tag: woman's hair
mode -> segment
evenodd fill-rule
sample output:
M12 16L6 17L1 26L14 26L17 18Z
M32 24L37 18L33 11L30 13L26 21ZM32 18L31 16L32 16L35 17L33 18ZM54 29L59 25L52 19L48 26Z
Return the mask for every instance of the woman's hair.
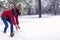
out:
M12 12L15 16L20 15L21 15L20 9L19 11L16 7L14 8L12 8Z
M12 8L12 12L14 16L17 16L16 8Z
M15 16L20 15L21 15L21 12L18 12L21 10L20 6L21 8L21 4L20 4L17 6L14 2L13 6L14 5L12 8L12 12Z
M21 4L18 4L17 7L16 12L17 10L18 15L21 15Z

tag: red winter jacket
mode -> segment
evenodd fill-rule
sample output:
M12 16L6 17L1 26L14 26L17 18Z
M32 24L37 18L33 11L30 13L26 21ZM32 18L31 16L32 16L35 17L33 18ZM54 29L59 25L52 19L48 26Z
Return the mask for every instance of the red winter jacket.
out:
M13 16L15 15L13 14L11 9L9 10L7 10L2 13L2 18L6 18L4 17L8 18L12 18L11 19L14 25L19 24L18 19L18 14L17 16Z

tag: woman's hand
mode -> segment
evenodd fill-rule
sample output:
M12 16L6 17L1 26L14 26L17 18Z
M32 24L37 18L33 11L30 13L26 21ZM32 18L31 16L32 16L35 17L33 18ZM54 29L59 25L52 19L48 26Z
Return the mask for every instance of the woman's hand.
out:
M17 32L18 30L19 29L20 29L19 25L15 25Z
M18 29L20 29L19 25L17 25L18 27Z
M19 26L15 25L16 30L18 31L18 27Z

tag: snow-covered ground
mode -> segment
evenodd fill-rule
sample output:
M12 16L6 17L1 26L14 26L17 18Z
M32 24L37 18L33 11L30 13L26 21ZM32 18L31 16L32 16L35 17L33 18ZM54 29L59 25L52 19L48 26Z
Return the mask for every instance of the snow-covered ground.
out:
M4 27L4 25L1 19L0 20L0 40L60 40L60 15L54 15L56 16L52 15L42 15L42 18L38 18L38 15L29 15L31 16L27 15L25 16L20 16L19 19L19 23L21 24L19 24L21 28L19 31L16 31L14 26L14 32L15 34L13 38L10 37L10 26L8 29L6 34L3 33Z

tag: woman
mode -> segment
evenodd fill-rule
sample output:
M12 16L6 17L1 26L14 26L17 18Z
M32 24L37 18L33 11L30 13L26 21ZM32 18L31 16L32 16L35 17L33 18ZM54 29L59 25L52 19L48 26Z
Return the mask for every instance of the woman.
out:
M15 25L16 29L16 30L20 29L19 25L18 16L19 15L22 13L19 14L19 9L16 8L18 7L15 8L14 6L14 8L4 11L1 16L3 22L5 25L4 32L5 34L8 27L8 21L10 23L10 27L11 31L10 36L13 37L14 36L13 27L13 23ZM16 11L18 10L18 12Z

